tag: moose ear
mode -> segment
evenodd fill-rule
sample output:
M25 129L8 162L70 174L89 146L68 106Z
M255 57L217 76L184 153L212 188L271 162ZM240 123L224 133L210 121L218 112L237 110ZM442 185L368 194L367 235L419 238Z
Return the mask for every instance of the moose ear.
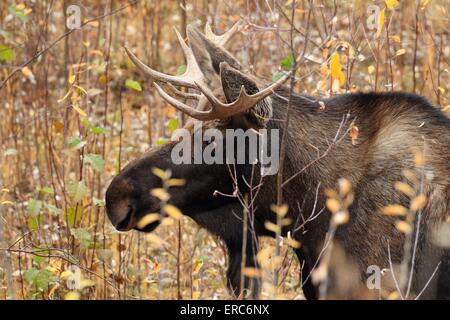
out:
M243 86L247 94L252 95L260 91L255 81L240 71L235 69L226 62L222 62L220 65L220 76L223 92L228 103L231 103L238 99L242 86ZM264 126L272 116L272 108L270 98L266 98L258 103L249 110L249 115L253 118L250 120L258 126Z
M241 66L237 60L227 50L222 47L217 45L206 37L205 35L192 25L187 25L187 34L190 46L198 64L208 81L212 81L220 72L220 63L225 61L235 68L240 70Z

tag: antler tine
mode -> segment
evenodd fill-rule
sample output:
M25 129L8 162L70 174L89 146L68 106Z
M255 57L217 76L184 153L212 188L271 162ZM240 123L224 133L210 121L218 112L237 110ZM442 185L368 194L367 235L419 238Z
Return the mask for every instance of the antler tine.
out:
M174 76L162 73L151 68L146 65L138 58L125 46L125 49L128 55L133 62L139 69L152 78L158 81L191 88L196 88L194 82L203 82L203 75L196 61L191 49L187 46L185 42L177 30L175 29L176 34L182 48L184 54L186 58L187 65L186 72L179 76Z
M189 99L197 100L198 101L200 99L201 95L195 93L185 92L181 91L174 86L170 83L167 84L173 93L178 96L182 98Z
M179 101L172 97L163 90L157 83L153 83L159 94L162 98L174 107L183 113L184 113L191 117L201 121L205 121L214 119L214 115L211 112L212 109L207 111L198 110L191 107ZM201 101L198 103L201 104ZM203 98L205 97L200 97Z
M205 28L205 36L210 40L216 44L220 46L224 46L233 36L235 34L239 31L239 27L241 26L242 22L242 20L240 20L234 24L228 31L221 35L217 35L213 32L209 23L209 22L206 23Z
M292 72L290 71L277 81L268 87L260 91L253 95L248 95L245 90L244 86L241 87L240 93L238 97L234 102L226 104L221 102L207 87L200 83L196 83L197 87L209 101L212 107L210 113L214 119L221 119L228 118L234 115L244 112L248 110L261 101L270 95L289 78Z

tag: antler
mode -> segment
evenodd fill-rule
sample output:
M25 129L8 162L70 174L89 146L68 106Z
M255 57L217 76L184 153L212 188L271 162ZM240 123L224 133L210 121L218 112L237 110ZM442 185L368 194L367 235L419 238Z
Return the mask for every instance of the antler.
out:
M162 98L177 109L193 118L202 121L217 119L225 119L237 114L245 112L270 95L291 76L291 71L268 87L252 95L248 95L245 90L244 86L242 86L237 100L231 103L224 103L219 100L209 88L207 88L203 74L195 58L191 48L187 46L185 42L176 29L175 31L187 61L187 67L186 71L183 75L177 76L168 75L157 71L147 66L140 60L125 46L125 49L130 58L136 65L141 70L155 80L168 84L174 94L185 99L193 99L198 101L196 108L187 105L182 102L175 99L167 93L154 81L153 84ZM206 37L212 42L220 46L224 45L237 32L240 25L240 20L230 30L219 36L213 33L209 24L206 25L205 30ZM174 87L174 85L182 86L199 90L203 94L187 93L183 92ZM212 107L208 110L204 110L207 104L208 101Z
M239 28L242 24L242 20L240 20L234 24L228 31L221 35L218 35L214 34L208 21L206 24L205 27L205 36L211 41L216 44L220 46L224 46L239 30Z
M161 97L180 111L198 120L203 121L218 119L227 119L234 115L245 112L264 99L273 93L275 89L282 85L290 77L291 73L290 71L275 83L253 95L248 95L242 85L239 96L234 102L226 104L221 102L204 84L195 82L196 87L204 94L201 98L207 97L205 98L211 103L211 108L206 111L195 109L177 100L169 95L158 85L153 83Z
M139 69L152 78L159 81L166 83L170 83L176 85L192 88L196 88L194 82L202 82L204 77L196 61L191 48L187 46L185 42L177 30L175 29L176 34L186 58L187 66L185 73L179 76L174 76L162 73L151 68L146 65L140 60L125 46L125 49L130 58Z

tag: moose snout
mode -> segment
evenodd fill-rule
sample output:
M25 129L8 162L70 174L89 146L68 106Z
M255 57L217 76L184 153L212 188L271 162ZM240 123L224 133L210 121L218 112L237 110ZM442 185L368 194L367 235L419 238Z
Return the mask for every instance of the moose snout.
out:
M106 203L106 213L113 226L120 231L127 231L132 229L136 224L136 206L129 195L132 190L131 184L125 179L121 179L117 176L111 183L107 189L105 197Z
M107 215L113 226L119 231L126 231L130 230L135 226L136 222L134 216L136 210L134 205L123 199L120 203L115 204L107 203L106 208Z

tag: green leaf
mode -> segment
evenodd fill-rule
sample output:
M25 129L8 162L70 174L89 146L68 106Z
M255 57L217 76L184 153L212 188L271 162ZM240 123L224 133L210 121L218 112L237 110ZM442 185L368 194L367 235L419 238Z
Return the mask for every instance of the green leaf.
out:
M187 65L183 64L184 65L180 65L177 69L176 73L177 75L181 75L185 73L187 69Z
M33 268L28 269L24 274L24 276L26 281L31 283L36 277L39 271L37 269L32 267Z
M12 4L8 7L8 11L13 15L20 19L23 22L27 22L28 20L28 18L24 11L24 9L18 8L15 4Z
M6 39L11 39L11 32L9 32L0 28L0 36L4 37Z
M96 127L91 124L87 118L86 116L81 123L92 133L97 134L102 134L106 133L106 129L102 127Z
M79 202L87 193L87 188L83 181L76 181L69 184L68 189L69 196L71 197L74 202Z
M9 62L14 60L15 58L15 53L13 50L6 46L2 44L0 44L0 61L2 61Z
M86 143L86 141L82 140L82 138L77 136L73 136L69 141L69 145L68 143L69 148L74 149L74 150L81 149Z
M88 229L84 228L73 228L71 229L71 233L80 243L80 245L82 249L88 249L91 243L91 235Z
M163 137L159 137L156 142L156 145L160 146L166 144L168 141L168 139Z
M16 154L18 154L18 150L17 150L13 148L9 148L4 152L4 156L18 155Z
M53 194L54 192L53 188L52 188L48 186L44 187L40 189L39 188L39 192L43 193L44 194Z
M33 199L29 202L28 207L28 213L29 217L36 217L39 213L42 207L42 201L34 199Z
M45 203L45 207L49 210L50 213L55 214L59 214L61 210L59 209L55 206L51 204Z
M281 64L282 68L287 69L285 70L290 70L294 66L294 62L295 62L294 58L292 54L289 54L288 56L283 59L282 58Z
M94 154L89 154L84 157L84 161L92 166L95 171L99 172L103 172L104 170L105 161L104 160L100 155Z
M104 206L105 204L105 200L103 199L99 199L95 197L93 197L93 204L96 206Z
M275 73L272 77L272 81L275 82L282 78L282 77L286 75L286 72L284 71L279 71Z
M30 231L37 231L39 228L39 220L38 216L30 216L27 220L27 225Z
M106 132L106 129L102 127L93 127L89 130L93 133L98 135L103 134L107 133Z
M131 79L127 79L125 83L125 86L136 91L142 91L141 85L139 84L140 83Z
M50 270L46 269L41 269L39 270L35 268L31 268L26 271L24 275L27 282L31 283L38 291L42 291L47 290L49 285L52 283L57 281L57 279Z
M179 121L177 117L169 119L166 123L166 126L171 133L172 133L177 129L179 128Z
M108 263L110 263L113 256L113 251L108 249L97 249L96 251L98 259L103 262Z
M67 209L67 222L70 227L73 227L76 223L80 221L82 217L82 211L83 211L81 206L78 206L76 211L75 213L75 208L71 208L73 207ZM63 218L66 219L66 217Z

